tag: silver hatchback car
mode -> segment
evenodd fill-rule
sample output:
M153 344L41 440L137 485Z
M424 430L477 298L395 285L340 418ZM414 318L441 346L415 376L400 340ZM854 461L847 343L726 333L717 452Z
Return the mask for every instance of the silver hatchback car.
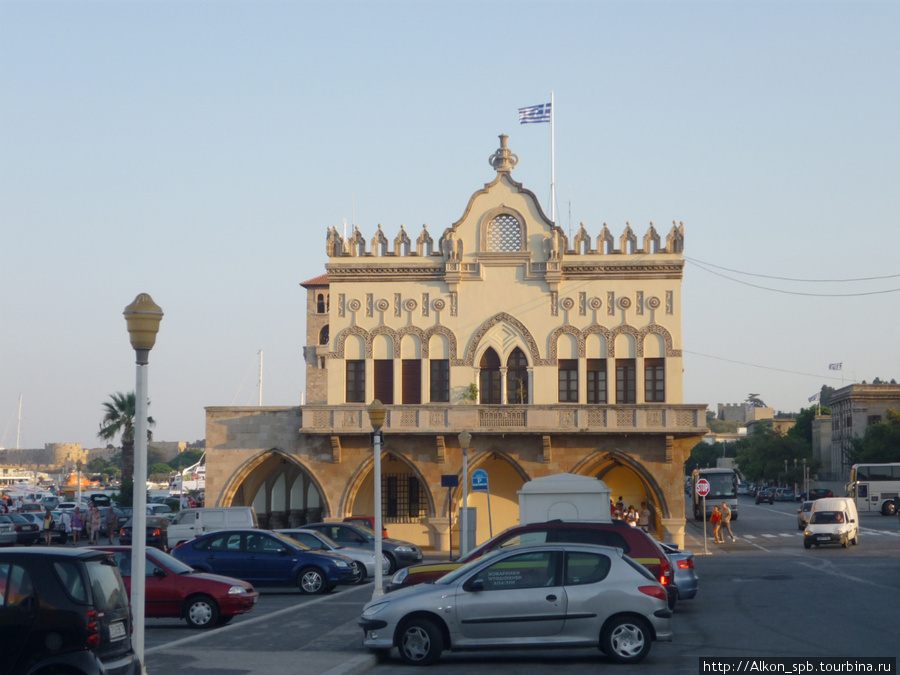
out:
M613 547L559 543L502 548L463 566L429 584L418 585L392 592L365 605L359 624L364 630L363 645L384 655L397 646L401 659L411 665L428 665L437 660L443 650L508 649L524 647L555 648L600 648L612 662L637 663L646 657L654 640L671 641L673 635L666 591L646 569Z

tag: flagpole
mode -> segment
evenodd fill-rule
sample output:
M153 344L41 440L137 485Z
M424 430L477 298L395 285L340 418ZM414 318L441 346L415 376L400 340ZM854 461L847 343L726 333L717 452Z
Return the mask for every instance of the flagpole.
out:
M551 221L556 222L555 185L555 113L554 94L551 90L551 108L550 113L551 135L551 192L550 211Z

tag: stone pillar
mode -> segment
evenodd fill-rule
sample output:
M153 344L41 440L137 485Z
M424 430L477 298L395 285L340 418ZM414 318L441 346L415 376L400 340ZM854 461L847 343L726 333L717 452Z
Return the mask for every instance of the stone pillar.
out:
M450 536L451 524L449 518L430 518L427 523L435 530L431 533L432 545L436 551L445 551L449 552L450 548Z
M669 543L675 544L679 548L684 549L685 524L685 520L682 516L681 518L662 518L661 521L663 532L663 541Z

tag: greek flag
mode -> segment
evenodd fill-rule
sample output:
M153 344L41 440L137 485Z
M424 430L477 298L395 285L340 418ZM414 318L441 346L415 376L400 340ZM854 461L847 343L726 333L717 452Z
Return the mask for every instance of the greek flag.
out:
M829 370L842 370L842 362L838 362L840 363L833 363L829 364Z
M547 103L518 109L520 124L533 123L542 123L551 121L551 103Z
M821 392L819 392L813 396L809 397L808 401L810 402L814 402L819 401Z

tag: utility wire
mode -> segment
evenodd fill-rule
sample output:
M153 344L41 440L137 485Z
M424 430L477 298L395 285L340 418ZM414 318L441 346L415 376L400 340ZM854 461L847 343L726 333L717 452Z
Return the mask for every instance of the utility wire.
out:
M795 291L791 291L767 287L732 278L728 276L714 271L705 267L697 261L685 258L689 262L703 270L709 273L729 280L739 284L763 290L785 294L813 297L856 297L900 292L900 288L866 292L854 293L811 293Z
M795 371L756 364L710 355L683 349L683 353L695 355L716 360L768 370L822 379L840 380L847 383L847 378L842 378L831 376L826 376Z
M785 281L809 283L837 283L867 281L890 279L900 277L900 274L859 278L833 279L807 279L783 277L778 276L761 274L736 270L683 256L685 260L696 264L723 270L734 273L749 276Z

